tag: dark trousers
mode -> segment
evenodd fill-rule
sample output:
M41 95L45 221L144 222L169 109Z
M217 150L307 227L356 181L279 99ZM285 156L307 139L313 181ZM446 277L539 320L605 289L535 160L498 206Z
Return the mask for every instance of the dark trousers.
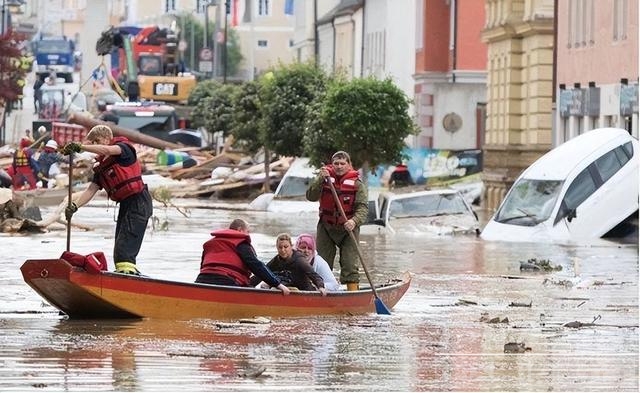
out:
M208 273L200 273L197 277L195 281L197 283L211 284L216 285L235 286L239 286L236 281L229 277L221 275Z
M149 218L153 215L152 199L146 186L143 191L124 200L120 204L115 234L114 255L114 263L123 262L129 262L135 264L144 236Z

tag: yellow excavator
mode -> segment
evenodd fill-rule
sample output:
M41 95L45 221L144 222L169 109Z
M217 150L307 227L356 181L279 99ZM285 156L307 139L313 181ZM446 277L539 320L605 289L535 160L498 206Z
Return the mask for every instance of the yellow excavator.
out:
M178 55L178 36L172 28L160 28L156 26L149 26L139 29L134 35L129 27L112 27L102 33L96 44L96 51L100 56L111 53L117 53L119 67L117 79L124 88L124 92L130 101L145 100L165 101L171 103L186 103L190 93L197 83L194 75L184 71L183 67Z

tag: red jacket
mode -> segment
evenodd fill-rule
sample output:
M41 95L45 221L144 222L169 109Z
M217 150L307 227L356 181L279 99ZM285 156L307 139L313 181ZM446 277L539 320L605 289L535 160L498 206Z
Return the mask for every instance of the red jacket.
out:
M98 180L98 185L105 189L110 199L120 202L131 196L141 192L144 188L144 183L141 177L142 170L138 159L131 165L127 166L123 166L117 163L116 156L109 156L105 158L100 156L97 167L93 168ZM111 142L112 145L123 141L135 151L135 149L125 137L115 137Z
M225 229L212 232L213 238L204 243L203 250L200 273L204 273L221 275L229 277L233 279L241 286L249 286L251 273L242 260L236 251L237 246L242 242L246 242L250 244L251 240L249 235L233 229Z
M348 219L352 218L355 212L354 208L358 186L357 181L359 177L358 172L352 169L337 180L335 172L332 167L328 167L330 175L329 181L334 181L334 186L345 213ZM325 181L320 198L320 221L333 225L340 224L344 224L345 220L343 219L334 199L330 186Z

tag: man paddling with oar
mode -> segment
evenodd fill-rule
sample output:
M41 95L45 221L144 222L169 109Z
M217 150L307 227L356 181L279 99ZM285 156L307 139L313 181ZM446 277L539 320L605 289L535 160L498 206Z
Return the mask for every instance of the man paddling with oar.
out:
M332 270L337 249L339 249L340 275L340 282L347 285L347 290L354 291L359 289L358 246L349 236L351 231L357 241L359 234L359 227L366 221L368 213L368 192L357 171L353 169L349 154L343 151L338 151L332 157L332 164L321 168L318 175L310 184L305 196L311 201L320 201L320 217L317 227L316 241L318 253L326 260ZM333 197L329 181L335 185L345 215L343 216Z

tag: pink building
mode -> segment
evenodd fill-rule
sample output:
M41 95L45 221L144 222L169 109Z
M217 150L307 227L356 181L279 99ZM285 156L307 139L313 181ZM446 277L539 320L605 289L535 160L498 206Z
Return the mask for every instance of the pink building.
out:
M557 145L589 130L602 127L614 127L625 128L638 138L638 5L638 0L555 0L557 20L556 41L556 111L553 144Z

